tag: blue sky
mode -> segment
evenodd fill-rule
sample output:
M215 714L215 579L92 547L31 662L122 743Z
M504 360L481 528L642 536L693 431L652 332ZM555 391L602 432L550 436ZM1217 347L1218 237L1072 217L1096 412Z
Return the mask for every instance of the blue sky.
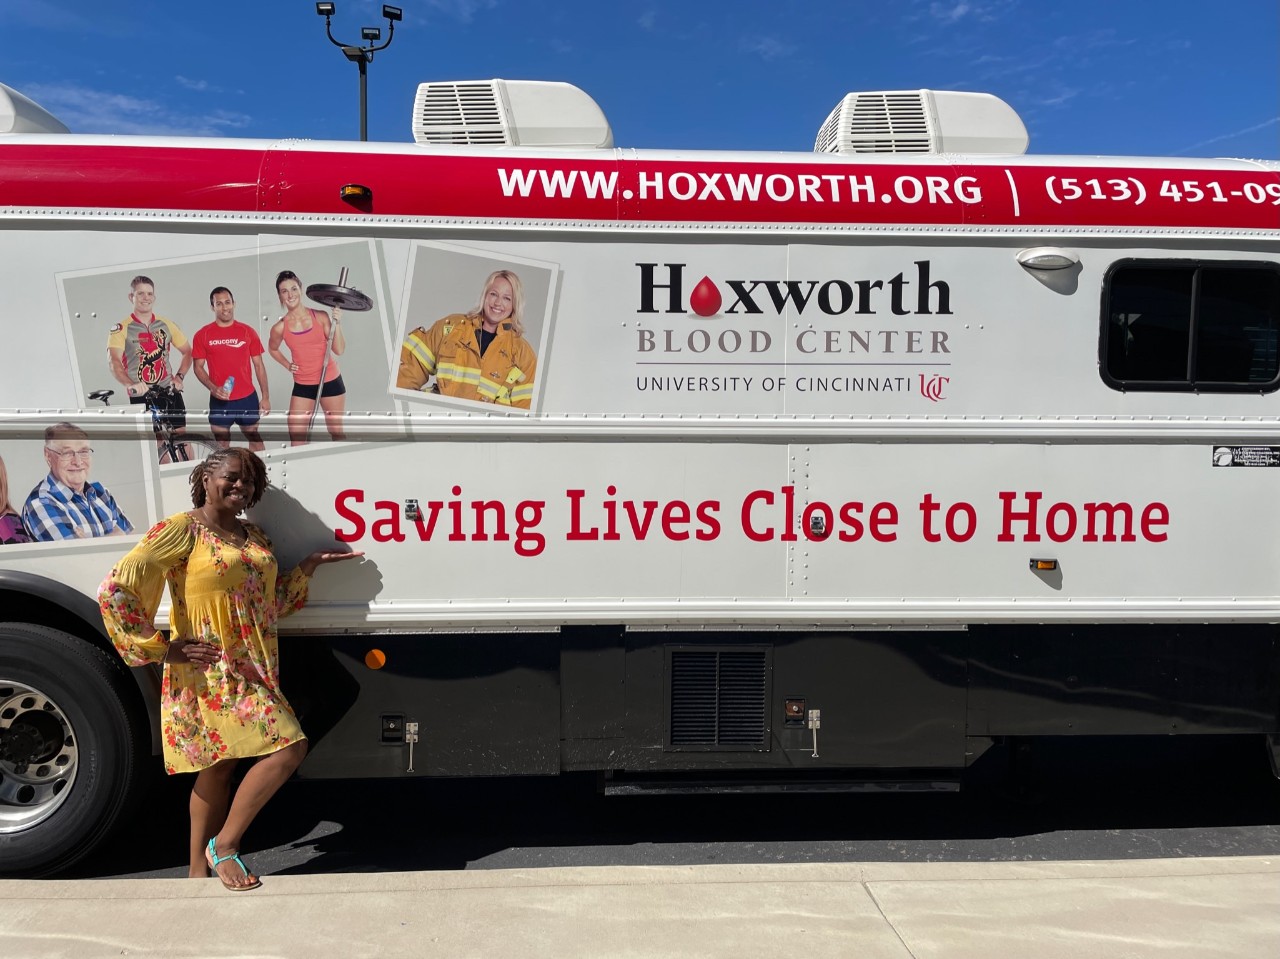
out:
M821 122L845 93L856 90L969 89L995 93L1019 111L1031 134L1030 153L1280 157L1280 2L1276 0L1070 0L771 0L662 0L616 3L582 0L400 0L406 16L390 46L369 67L369 139L407 141L415 85L423 80L508 78L553 79L576 83L595 98L610 119L617 145L642 148L809 150ZM0 26L7 40L0 80L41 102L77 132L351 139L358 138L358 72L327 39L312 0L121 0L0 0ZM380 2L336 0L335 34L343 41L359 37L360 26L382 26Z

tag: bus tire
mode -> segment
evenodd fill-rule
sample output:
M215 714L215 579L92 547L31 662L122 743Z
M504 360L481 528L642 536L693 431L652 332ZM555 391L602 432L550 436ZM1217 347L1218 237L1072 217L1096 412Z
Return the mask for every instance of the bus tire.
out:
M145 711L138 707L136 687L122 661L102 649L66 633L39 625L0 622L0 875L39 876L63 870L91 851L107 836L130 801L150 751Z

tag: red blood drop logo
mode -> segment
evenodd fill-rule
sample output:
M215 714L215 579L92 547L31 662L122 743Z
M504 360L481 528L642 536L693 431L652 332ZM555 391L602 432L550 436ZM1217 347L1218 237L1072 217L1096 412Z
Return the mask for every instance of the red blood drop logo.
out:
M694 288L690 297L690 307L695 314L704 317L710 317L718 312L722 304L722 296L714 282L705 276Z

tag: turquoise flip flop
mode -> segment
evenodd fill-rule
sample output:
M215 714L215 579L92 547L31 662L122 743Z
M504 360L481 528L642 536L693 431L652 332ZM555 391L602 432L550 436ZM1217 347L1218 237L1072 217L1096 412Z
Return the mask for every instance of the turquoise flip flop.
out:
M247 891L258 888L262 885L261 880L256 878L252 884L244 885L232 885L217 872L217 866L222 862L231 861L238 865L246 877L251 874L237 852L226 856L219 856L216 849L216 837L209 840L206 850L206 858L214 874L220 881L226 889L234 892Z

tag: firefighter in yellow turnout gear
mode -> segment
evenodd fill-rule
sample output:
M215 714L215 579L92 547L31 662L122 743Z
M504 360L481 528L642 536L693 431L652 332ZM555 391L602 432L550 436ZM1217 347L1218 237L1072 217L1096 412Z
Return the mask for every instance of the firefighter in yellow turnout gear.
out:
M522 316L524 304L523 289L516 274L505 270L489 275L477 306L471 313L449 315L427 328L418 327L409 333L402 345L396 387L524 409L530 409L537 361L534 349L523 336Z

